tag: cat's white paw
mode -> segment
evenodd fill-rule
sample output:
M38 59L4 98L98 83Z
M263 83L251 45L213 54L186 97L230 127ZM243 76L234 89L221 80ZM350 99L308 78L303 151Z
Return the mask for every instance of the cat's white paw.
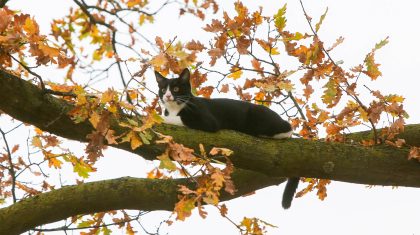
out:
M280 133L273 136L272 138L279 139L290 138L292 135L293 131L291 129L291 131L284 133Z

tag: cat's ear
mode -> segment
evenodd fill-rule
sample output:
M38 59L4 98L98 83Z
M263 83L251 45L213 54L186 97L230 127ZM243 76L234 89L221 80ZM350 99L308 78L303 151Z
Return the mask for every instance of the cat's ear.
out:
M155 70L155 75L157 83L160 84L165 81L166 81L167 78L166 78L158 72L156 71Z
M179 78L182 82L183 83L188 83L189 85L190 81L190 72L188 68L185 68L181 73L179 76Z

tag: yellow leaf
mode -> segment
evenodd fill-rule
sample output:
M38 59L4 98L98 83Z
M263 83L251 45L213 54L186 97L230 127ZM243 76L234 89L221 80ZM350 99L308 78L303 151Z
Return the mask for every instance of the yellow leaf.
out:
M151 64L155 67L159 68L166 65L168 62L168 61L165 54L164 53L160 53L160 54L152 58L151 62L150 60L150 64Z
M240 70L237 70L229 75L228 78L231 78L235 80L241 77L243 73L242 70L238 69Z
M247 231L250 231L251 230L252 220L250 218L244 217L243 220L242 220L240 225L245 227Z
M77 160L74 165L73 167L73 171L77 173L80 177L87 178L89 177L89 173L95 171L95 169L90 166L90 165L86 163L81 160Z
M115 104L111 104L108 108L108 112L109 110L110 112L115 114L115 112L116 114L118 110L116 105Z
M282 32L286 25L287 20L286 20L285 16L287 4L284 4L284 6L278 10L278 11L274 16L274 21L276 28L279 31L277 32Z
M360 116L364 122L368 122L369 118L368 119L368 114L363 108L359 107L358 110L360 114Z
M97 126L100 121L101 117L98 113L94 112L93 112L90 117L89 120L95 129L96 127L97 129Z
M48 160L48 164L50 168L52 166L57 169L61 168L62 162L63 161L61 161L55 157L50 158Z
M40 138L38 136L34 136L32 139L32 145L35 147L42 148L43 146L42 147L42 142Z
M283 82L279 82L277 85L278 88L288 91L288 92L293 90L293 84L289 82L285 82L281 81Z
M132 131L130 132L131 142L130 140L131 147L133 150L137 148L143 144L140 138L137 134L137 133Z
M104 104L108 103L113 100L116 94L114 90L109 89L103 93L101 99L100 103Z

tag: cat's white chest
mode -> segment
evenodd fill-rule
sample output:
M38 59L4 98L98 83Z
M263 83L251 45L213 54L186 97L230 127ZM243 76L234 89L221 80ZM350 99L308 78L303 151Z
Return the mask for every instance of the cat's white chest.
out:
M168 116L164 115L163 114L164 123L181 126L184 126L180 117L178 114L185 106L186 105L185 103L179 104L175 101L166 101L168 102L164 102L164 106L166 110L167 110L169 114Z
M168 101L164 103L165 109L169 112L169 116L177 116L180 111L184 108L186 104L184 103L179 104L175 101Z

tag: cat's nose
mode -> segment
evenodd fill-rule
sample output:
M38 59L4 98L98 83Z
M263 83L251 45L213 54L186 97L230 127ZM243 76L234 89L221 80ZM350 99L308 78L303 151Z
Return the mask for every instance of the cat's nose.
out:
M171 96L172 95L169 94L165 95L168 100L171 100Z

